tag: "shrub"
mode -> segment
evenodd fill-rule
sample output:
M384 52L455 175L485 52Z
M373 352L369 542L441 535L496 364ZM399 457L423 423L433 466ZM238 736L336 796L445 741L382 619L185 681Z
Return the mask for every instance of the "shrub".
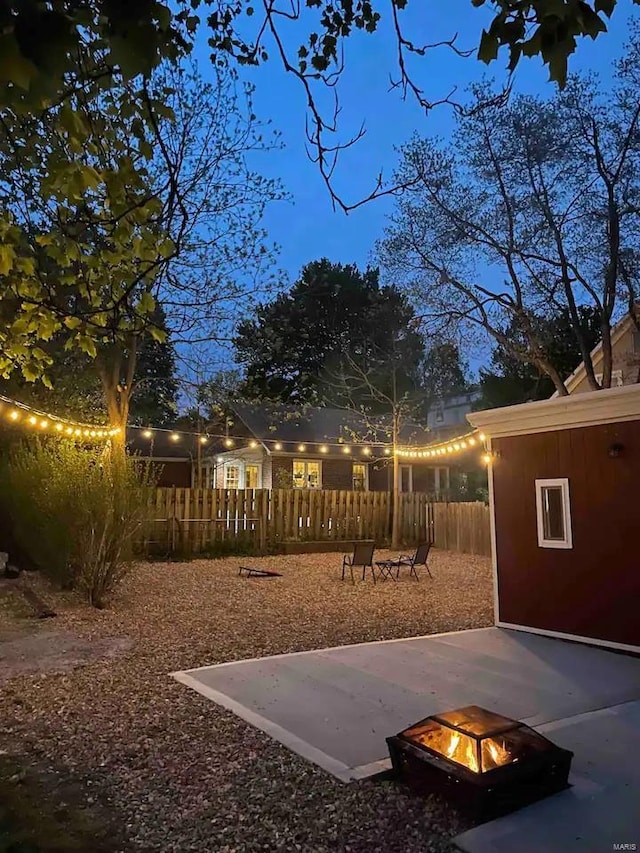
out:
M0 476L0 499L12 523L14 539L20 548L37 567L63 587L82 589L90 603L98 608L104 606L105 598L131 567L135 546L150 512L148 489L152 484L150 471L141 469L133 460L110 453L108 449L78 447L69 441L28 441L13 449L2 468Z

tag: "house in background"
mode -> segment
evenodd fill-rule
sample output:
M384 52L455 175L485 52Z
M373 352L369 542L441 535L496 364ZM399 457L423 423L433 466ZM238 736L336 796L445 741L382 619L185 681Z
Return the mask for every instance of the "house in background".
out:
M458 435L464 433L468 427L466 417L475 407L481 399L481 391L477 388L472 388L465 392L440 399L433 403L429 410L427 420L427 426L438 438L441 433L444 439L450 435ZM443 435L445 430L447 434Z
M133 427L127 429L127 449L129 454L151 463L157 475L159 487L170 487L191 488L196 481L195 475L199 454L202 455L202 444L199 448L199 436L165 430L153 430Z
M392 462L389 436L383 428L373 433L363 417L356 412L327 408L309 408L304 413L282 406L234 404L235 420L229 432L233 435L222 449L208 455L205 461L208 484L218 488L299 488L387 491L392 489ZM422 462L401 463L401 489L405 492L427 492L437 497L449 489L449 466ZM423 446L434 441L434 436L425 428L415 424L406 424L400 437L405 445Z
M640 463L640 385L635 384L469 414L468 421L488 435L492 457L489 473L496 625L505 627L640 652L638 543Z
M612 330L611 335L612 357L612 378L611 387L619 387L638 383L640 376L640 334L631 316L627 314ZM583 361L564 382L570 394L588 392L592 390L587 380L585 367ZM602 382L602 346L600 342L592 351L591 356L597 381ZM559 397L558 392L554 392L553 398ZM636 310L640 313L638 306Z

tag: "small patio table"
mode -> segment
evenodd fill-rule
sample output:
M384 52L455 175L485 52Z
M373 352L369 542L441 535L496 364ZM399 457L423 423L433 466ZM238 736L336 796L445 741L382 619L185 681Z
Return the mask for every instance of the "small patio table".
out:
M375 564L379 571L379 578L384 581L388 578L394 581L398 578L393 574L393 569L399 570L399 561L391 559L392 560L386 560L376 561Z

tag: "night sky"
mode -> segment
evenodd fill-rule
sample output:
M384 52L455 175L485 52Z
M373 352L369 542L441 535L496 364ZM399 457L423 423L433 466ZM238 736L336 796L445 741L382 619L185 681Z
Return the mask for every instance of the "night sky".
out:
M330 198L315 165L310 162L305 152L305 97L299 82L283 71L272 49L271 58L263 67L243 72L256 86L255 105L258 118L271 120L282 135L285 149L256 158L255 165L263 174L280 177L291 198L291 203L274 204L265 217L270 239L281 245L279 266L293 280L304 263L325 256L334 261L367 264L376 240L383 232L386 217L394 202L389 198L377 200L347 215L332 210ZM369 193L380 169L390 178L398 156L393 149L409 139L414 132L446 138L453 125L453 110L447 106L436 107L427 117L410 96L403 102L398 91L389 92L389 74L395 70L395 44L393 34L387 28L372 37L359 33L347 39L346 68L339 90L342 110L340 121L342 141L358 130L363 121L368 131L365 138L343 155L338 168L336 184L346 199L354 202ZM406 31L416 43L437 41L458 32L460 47L476 47L489 14L474 8L469 0L451 0L444 2L413 0L403 18L414 23ZM429 98L441 97L457 85L459 98L470 83L489 75L502 80L506 53L488 68L474 57L460 58L444 47L413 63L417 76ZM600 70L608 76L610 63L621 51L629 21L631 4L619 4L608 33L596 41L581 40L572 68L583 70ZM551 90L546 71L539 60L523 60L516 74L515 92L535 93ZM202 72L207 73L208 55L203 31L197 53ZM291 37L290 44L300 44L300 35Z
M263 223L270 242L280 246L276 269L283 289L296 280L303 265L319 258L362 266L375 262L374 245L383 234L386 218L394 206L390 196L368 203L348 215L332 209L331 200L315 164L310 161L305 150L305 95L299 82L283 70L272 46L267 43L271 59L258 68L242 69L242 77L255 85L254 107L259 120L269 119L282 136L283 149L255 156L250 165L263 175L280 179L291 200L270 204ZM340 108L340 141L345 141L365 123L367 135L341 157L334 184L347 201L354 202L369 194L381 169L390 180L399 158L395 150L416 133L447 138L454 126L454 112L450 106L438 106L426 115L409 94L405 102L398 91L389 91L389 75L396 72L396 36L386 27L371 37L357 32L346 41L346 70L339 84ZM482 29L492 17L483 9L475 9L470 0L411 0L408 12L403 13L406 35L416 43L432 43L459 34L458 47L475 49L472 57L460 58L444 47L413 60L414 77L431 100L445 96L456 86L459 100L472 82L492 78L498 83L505 81L506 53L488 67L474 57ZM621 54L633 11L630 3L618 5L608 32L597 41L581 40L570 67L576 71L597 71L610 80L612 60ZM197 382L217 370L235 367L227 329L223 340L181 353L181 371L186 383L182 391L188 398L188 381ZM531 94L552 92L545 67L537 60L522 60L514 81L514 91ZM205 26L200 27L195 55L204 77L211 73ZM487 357L486 341L464 349L472 374ZM303 38L299 30L288 37L294 57ZM429 8L428 16L416 10Z

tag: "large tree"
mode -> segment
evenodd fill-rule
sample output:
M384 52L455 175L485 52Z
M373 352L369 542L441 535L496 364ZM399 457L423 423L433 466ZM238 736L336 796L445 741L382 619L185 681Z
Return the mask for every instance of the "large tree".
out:
M107 345L99 345L96 359L77 349L66 349L64 336L56 336L53 340L43 345L52 362L48 370L52 388L46 387L41 382L29 382L19 373L15 373L8 379L0 381L0 393L46 412L71 419L89 423L104 419L105 401L99 372L103 363L109 363L113 355ZM134 382L131 395L130 423L165 427L176 419L178 383L174 344L168 332L162 307L158 305L153 313L153 320L164 337L159 341L150 335L143 336L137 354Z
M590 344L580 319L580 306L587 306L595 313L603 346L603 387L611 383L611 328L622 313L632 311L638 292L638 243L640 171L640 95L631 82L640 65L637 40L629 53L636 61L619 68L615 88L602 94L596 80L572 80L565 91L548 100L530 97L514 98L508 107L484 109L460 117L454 138L446 143L416 137L404 148L400 173L419 173L420 181L400 199L380 249L383 264L394 281L403 281L431 319L453 324L459 329L481 329L516 359L547 375L560 395L565 393L563 369L543 333L550 318L566 315L592 389L599 389L590 356Z
M491 408L550 398L554 391L554 386L549 377L533 364L524 362L512 355L511 350L497 343L490 357L490 367L480 368L481 408ZM582 356L573 332L571 320L566 312L543 322L538 332L551 359L561 376L566 379L580 364ZM598 343L600 332L598 315L594 309L586 306L579 306L578 311L579 320L585 341L591 350ZM513 325L505 331L505 339L518 338L520 331Z
M358 270L357 266L337 264L325 259L305 265L299 281L272 301L258 306L254 316L240 322L235 340L237 358L247 371L244 391L247 395L295 404L336 402L343 387L341 376L345 364L359 366L386 393L390 391L391 377L387 364L392 358L403 363L402 374L397 377L399 394L414 389L420 384L423 341L415 326L414 313L406 298L393 286L381 287L377 269Z
M161 342L166 333L164 316L158 317L158 301L166 311L168 328L176 345L215 339L237 311L238 302L248 300L272 259L259 224L265 203L279 193L274 182L263 179L248 166L248 155L267 146L251 107L251 90L239 87L234 72L219 68L213 82L205 83L191 67L161 69L142 84L151 127L140 126L137 112L126 107L122 92L114 104L111 90L105 100L78 102L76 117L93 129L82 152L75 151L73 141L44 118L38 122L17 113L0 125L0 191L5 211L22 236L30 269L8 269L0 299L0 314L19 303L15 320L0 331L0 354L4 354L5 375L17 364L12 355L23 353L17 362L28 380L43 376L52 357L47 347L27 346L41 338L63 340L65 347L78 347L96 362L110 423L124 434L134 389L137 385L137 360L149 337ZM48 164L53 158L83 165L79 175L97 175L89 184L78 177L73 205L67 195L51 198ZM130 165L128 180L110 182L115 169L122 171L124 162ZM20 140L26 139L34 146L27 161ZM164 118L155 115L154 108L163 99ZM35 295L31 302L24 295L33 283ZM40 297L43 291L49 304L44 314ZM42 128L42 142L35 139L37 128Z
M468 390L470 385L458 346L451 342L443 341L432 344L428 349L424 357L423 368L422 394L423 398L422 411L426 420L430 411L434 404L456 394L460 394Z

